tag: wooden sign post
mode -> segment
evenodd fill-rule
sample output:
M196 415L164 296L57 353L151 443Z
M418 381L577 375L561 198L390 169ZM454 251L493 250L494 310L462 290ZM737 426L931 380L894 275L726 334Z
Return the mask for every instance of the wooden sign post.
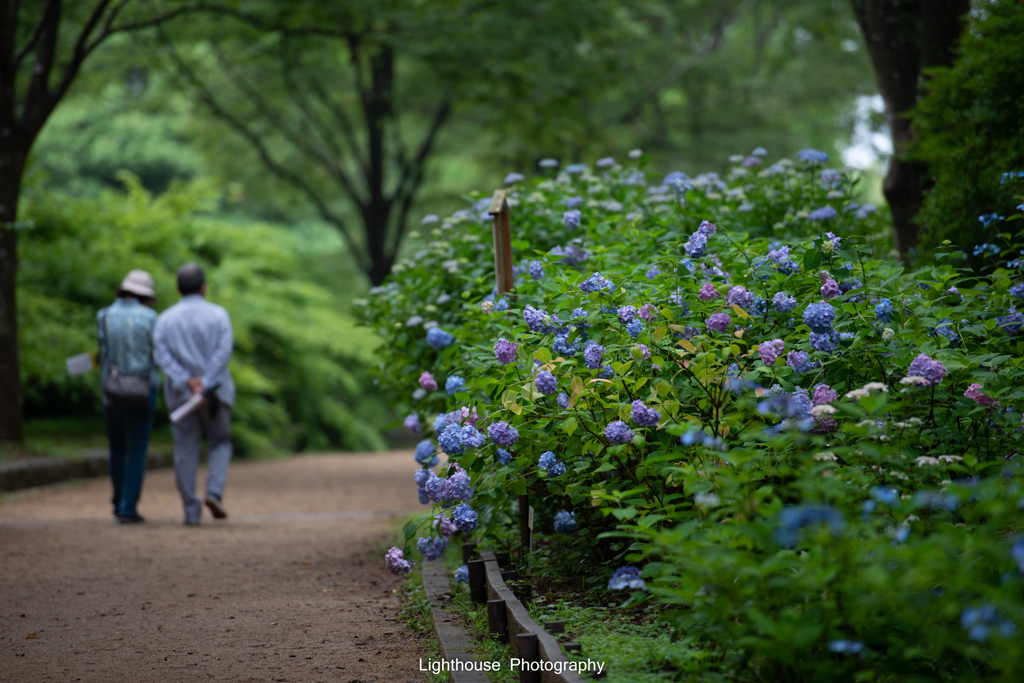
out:
M494 218L493 235L496 278L496 299L513 289L513 275L510 218L510 211L507 200L507 190L499 189L494 192L488 212ZM519 495L520 512L519 516L522 552L528 559L532 548L532 509L530 508L528 495Z
M510 219L510 213L505 190L496 190L493 195L488 213L495 218L493 230L497 298L513 289L513 272L511 246Z

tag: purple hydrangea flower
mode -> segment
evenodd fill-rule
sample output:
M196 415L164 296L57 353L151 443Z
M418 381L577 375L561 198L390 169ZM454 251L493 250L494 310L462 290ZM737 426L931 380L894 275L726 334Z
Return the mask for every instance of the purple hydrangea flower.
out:
M609 168L611 167L616 163L612 157L606 157L598 160L594 165L598 168Z
M562 534L573 534L577 529L577 523L573 513L563 510L556 514L554 521L554 532Z
M581 218L581 212L575 209L571 209L563 213L563 223L566 228L575 229L579 226ZM569 198L572 199L578 199L581 203L583 198Z
M507 341L505 338L500 338L493 348L496 357L502 365L507 365L515 361L518 345L517 343Z
M454 579L457 584L469 584L469 574L468 565L464 564L457 569L454 574Z
M774 309L781 314L785 314L790 312L796 308L798 302L794 297L785 292L777 292L772 299L772 304Z
M557 335L552 346L552 350L555 356L560 356L569 357L574 356L578 349L577 349L576 345L570 345L568 342L568 335Z
M702 257L706 254L707 246L707 236L698 232L692 235L686 243L682 246L690 258L698 258Z
M500 447L509 448L513 446L517 441L519 437L518 430L504 421L499 422L488 426L488 437Z
M447 539L441 537L433 538L426 538L422 537L417 540L417 550L423 555L425 560L431 561L441 556L445 551L447 544Z
M556 400L558 405L561 409L565 410L569 409L569 405L568 396L565 392L560 392L557 396Z
M605 352L605 348L599 344L591 340L588 344L583 353L586 366L591 369L598 369L601 365L602 357Z
M416 469L414 473L414 480L419 488L425 487L430 478L436 476L430 469Z
M839 295L841 292L839 285L835 280L830 278L821 286L820 291L823 298L827 300Z
M832 169L822 169L820 173L820 180L825 183L834 183L842 181L842 175L838 170Z
M838 215L836 209L831 206L826 206L813 210L808 214L808 218L813 221L824 221L833 219Z
M644 304L639 310L638 314L641 319L645 321L649 321L656 317L658 311L656 306L652 304Z
M477 526L478 514L467 504L464 503L455 507L452 513L452 518L454 523L460 531L467 533L472 532Z
M565 464L561 462L553 452L547 451L541 455L537 466L541 469L546 470L548 478L555 478L565 474L566 470Z
M544 395L552 395L558 390L558 382L552 373L546 370L543 370L538 373L535 381L535 385L538 391Z
M637 308L631 305L628 305L617 308L617 314L620 320L624 323L629 323L636 319L637 313Z
M702 220L702 222L698 228L697 233L708 237L716 233L716 226L712 223L706 220Z
M434 526L437 527L441 535L445 538L449 538L457 532L459 528L444 514L442 513L435 516L434 522Z
M808 163L814 164L827 162L830 156L826 153L812 148L806 148L796 153L797 158Z
M643 330L643 324L639 320L635 320L626 325L627 333L635 340Z
M662 271L656 267L652 267L646 271L645 276L651 280L656 279L660 275Z
M465 383L463 379L457 375L453 375L448 377L445 384L446 391L449 396L453 395L461 389L462 389Z
M410 414L404 419L403 424L414 436L419 436L421 432L421 423L418 414Z
M504 179L504 184L508 185L516 183L523 181L526 177L522 174L513 172L507 175Z
M731 322L731 318L727 313L719 312L720 313L715 313L708 317L707 322L708 328L719 332L726 332Z
M1015 306L1010 306L1007 316L998 316L996 319L998 324L1005 333L1010 336L1016 336L1021 330L1023 324L1024 326L1024 315L1017 311Z
M389 572L394 575L404 575L410 573L415 563L405 560L402 550L397 547L392 547L385 555L386 567Z
M450 476L444 483L442 495L444 502L468 501L471 497L473 492L470 483L469 475L459 466L455 464L456 473Z
M913 360L908 368L907 376L916 376L923 377L930 386L936 386L941 383L948 372L942 362L934 360L925 354L920 354Z
M604 289L610 291L614 289L613 283L598 272L593 274L585 281L579 285L580 289L585 292L590 293L598 292Z
M452 344L454 336L438 327L434 327L428 330L426 338L428 345L437 350L443 350Z
M646 345L642 344L636 344L632 349L639 349L645 361L650 359L650 350Z
M572 209L582 204L584 200L583 197L577 196L571 196L562 199L561 203L567 207L567 208Z
M538 260L533 260L528 265L528 271L531 277L535 280L539 280L545 277L545 273L543 267L543 263Z
M659 423L661 415L657 410L647 407L641 400L636 400L631 403L631 416L634 423L640 427L654 427Z
M720 296L710 281L703 284L698 293L699 298L704 301L712 300Z
M461 427L455 424L451 424L446 426L445 430L439 434L438 441L441 448L447 455L456 455L464 453L465 448L461 439Z
M496 452L496 456L498 461L501 465L508 465L512 457L510 452L502 448L498 448Z
M798 351L791 351L787 356L787 365L800 374L805 374L816 368L812 364L809 356L806 352Z
M432 472L428 470L423 470L429 472L428 478L424 483L422 487L431 503L441 503L444 499L444 491L447 480L437 476Z
M434 391L438 389L438 385L435 379L431 373L424 371L419 378L419 383L422 388L428 391Z
M819 384L814 387L812 402L815 406L820 405L826 405L838 400L838 393L826 384Z
M749 308L753 302L753 296L744 286L733 286L729 291L726 301L731 305L736 305L745 310Z
M641 576L640 570L633 566L626 566L618 569L614 572L608 583L608 590L620 590L625 589L646 590L646 585Z
M604 434L612 443L619 444L623 444L631 442L634 436L634 432L630 429L626 423L620 420L616 420L607 425Z
M766 366L772 366L777 358L784 351L784 341L781 339L775 339L759 344L758 353L762 362Z
M832 331L835 314L834 308L828 303L822 302L808 305L803 315L803 321L810 327L812 331L820 334Z

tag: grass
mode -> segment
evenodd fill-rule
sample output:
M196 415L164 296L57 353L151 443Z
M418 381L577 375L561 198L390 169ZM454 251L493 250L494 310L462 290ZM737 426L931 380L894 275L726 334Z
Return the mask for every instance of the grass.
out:
M55 419L38 419L26 421L24 428L25 438L23 443L15 445L5 444L0 446L0 461L7 461L33 457L78 458L99 451L106 452L107 442L103 420L99 418L57 418ZM169 426L163 425L154 429L151 436L150 449L170 452L173 443Z

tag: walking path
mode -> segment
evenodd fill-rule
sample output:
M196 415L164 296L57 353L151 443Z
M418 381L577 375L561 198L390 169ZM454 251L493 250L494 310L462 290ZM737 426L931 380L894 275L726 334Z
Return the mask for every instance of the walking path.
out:
M233 463L224 500L231 517L216 522L206 515L200 527L185 527L171 469L148 473L139 510L148 522L136 525L116 525L111 515L109 481L98 479L0 498L0 681L131 681L135 682L218 681L296 681L404 683L427 680L418 670L422 649L415 637L396 619L402 581L384 572L383 552L393 539L396 520L419 509L411 476L413 461L408 451L384 454L307 456L288 460Z

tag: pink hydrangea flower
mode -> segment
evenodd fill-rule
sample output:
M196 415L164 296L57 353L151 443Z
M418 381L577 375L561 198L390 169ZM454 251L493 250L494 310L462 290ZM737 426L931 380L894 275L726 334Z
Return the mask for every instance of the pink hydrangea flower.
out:
M652 319L656 316L657 312L657 308L652 304L645 304L640 308L639 313L639 317L644 320L648 321Z
M780 338L761 343L758 348L758 353L764 365L769 366L773 365L776 359L784 351L784 342Z
M422 388L428 391L434 391L438 389L438 385L434 377L431 373L424 371L419 378L419 383Z
M815 406L820 405L826 405L836 401L838 397L837 392L825 384L819 384L814 387L814 391L812 397L812 401Z
M837 283L834 279L829 279L821 286L820 290L822 297L826 300L830 299L840 294L841 291Z
M976 402L977 404L988 407L1000 404L999 402L992 397L988 396L981 391L983 385L976 383L972 383L965 392L964 396Z
M712 300L720 296L711 283L707 281L700 289L698 295L701 300L706 301Z

